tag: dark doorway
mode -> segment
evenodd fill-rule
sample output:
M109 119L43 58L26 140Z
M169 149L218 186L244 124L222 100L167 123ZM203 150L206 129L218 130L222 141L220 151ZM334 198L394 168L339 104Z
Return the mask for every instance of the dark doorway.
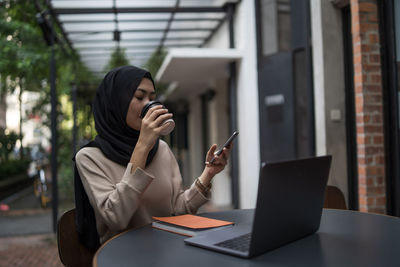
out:
M355 102L353 61L353 53L351 27L351 13L350 6L342 8L343 41L344 61L345 93L345 102L346 124L346 139L347 161L348 192L348 208L354 210L358 210L358 174L356 132L355 107Z
M258 51L258 70L259 92L261 161L266 162L310 156L315 155L313 97L312 74L309 13L309 1L305 0L290 1L286 0L256 0L257 43Z
M399 111L400 91L399 77L400 71L400 1L391 1L378 1L379 10L380 34L381 49L382 75L383 96L385 144L385 167L386 185L387 207L387 214L400 217L400 124L400 115Z

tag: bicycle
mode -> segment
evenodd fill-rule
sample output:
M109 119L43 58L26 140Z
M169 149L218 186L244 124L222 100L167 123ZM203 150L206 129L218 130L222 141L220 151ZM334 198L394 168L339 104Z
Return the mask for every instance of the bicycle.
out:
M40 204L43 209L45 209L50 201L50 195L45 173L43 160L37 160L36 163L36 174L34 178L34 194L39 200Z
M28 175L34 179L33 183L34 195L39 199L40 205L43 209L47 207L47 204L52 200L50 199L49 186L46 177L45 167L47 162L45 155L41 150L40 146L34 146L31 151L31 157L32 161L29 167Z

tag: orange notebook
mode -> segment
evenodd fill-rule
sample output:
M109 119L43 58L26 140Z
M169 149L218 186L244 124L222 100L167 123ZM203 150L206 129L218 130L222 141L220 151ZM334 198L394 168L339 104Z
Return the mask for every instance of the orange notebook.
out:
M152 227L155 228L175 233L187 236L195 236L201 233L232 226L235 223L226 221L208 218L189 214L185 215L174 216L166 217L153 217L153 219L157 221L152 222Z

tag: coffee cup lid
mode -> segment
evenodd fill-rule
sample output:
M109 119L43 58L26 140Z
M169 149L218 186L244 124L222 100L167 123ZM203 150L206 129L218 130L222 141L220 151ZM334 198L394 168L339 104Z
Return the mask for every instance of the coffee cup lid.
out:
M162 105L162 103L161 102L157 100L153 100L153 101L148 102L143 108L140 115L140 118L144 118L144 117L146 114L149 108L150 109L152 106L157 105Z

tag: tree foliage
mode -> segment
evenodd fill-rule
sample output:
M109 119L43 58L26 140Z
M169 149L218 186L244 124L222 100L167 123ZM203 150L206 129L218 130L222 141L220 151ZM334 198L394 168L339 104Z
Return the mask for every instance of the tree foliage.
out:
M15 132L6 133L5 131L0 131L0 162L2 163L9 160L11 152L12 152L15 146L18 136Z
M110 57L110 59L104 70L106 72L110 71L110 70L120 66L125 66L130 64L125 52L125 49L121 48L118 45L112 53Z
M18 136L15 132L6 133L6 131L0 131L0 181L10 177L14 178L13 176L22 172L25 172L29 162L25 159L17 159L11 156L15 146Z
M167 53L164 49L157 49L151 56L145 64L144 67L152 74L154 78L162 64L164 60ZM167 84L158 82L156 90L158 95L162 95L166 90L168 86Z
M44 11L48 10L45 0L30 1L22 0L0 0L0 75L1 79L0 94L12 92L17 86L21 86L23 91L33 91L40 92L40 99L32 110L27 111L32 115L38 115L42 118L44 127L50 127L50 84L49 80L50 70L51 47L47 46L36 18L37 11ZM68 46L61 33L61 29L54 22L54 29L59 41L54 47L54 52L56 63L57 112L58 128L58 161L60 165L59 172L68 175L59 175L68 179L73 179L70 175L72 166L72 108L65 108L72 106L71 99L71 90L74 84L78 89L78 120L80 139L92 126L90 104L99 80L82 64L78 55L73 49ZM52 20L51 15L44 15L48 20ZM61 104L61 99L67 99L66 103ZM34 5L38 3L39 9Z
M160 48L162 49L158 49L153 53L145 64L144 66L152 75L156 75L157 72L161 66L162 63L167 53L165 50L166 49Z
M44 42L37 41L42 39L40 28L37 25L35 18L35 10L31 1L10 1L4 1L0 8L0 74L7 77L12 81L23 79L26 88L32 91L37 91L41 90L41 80L48 78L49 49ZM7 86L5 90L13 90L16 86Z

